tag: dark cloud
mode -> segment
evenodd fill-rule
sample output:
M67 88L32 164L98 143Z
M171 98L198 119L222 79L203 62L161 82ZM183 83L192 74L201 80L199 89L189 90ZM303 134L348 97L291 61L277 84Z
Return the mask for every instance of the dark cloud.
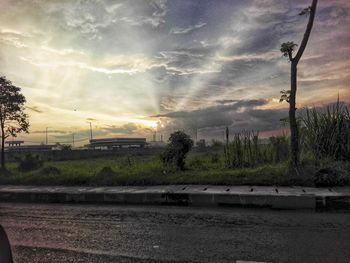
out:
M267 103L263 100L254 100L250 101L240 101L235 104L229 105L221 105L217 107L211 107L189 112L176 112L165 114L159 117L166 117L167 121L162 123L167 125L163 131L174 131L180 129L184 130L193 136L196 133L200 133L202 138L213 138L222 139L223 134L225 127L229 127L231 132L240 132L245 130L252 131L266 132L267 131L276 131L286 126L280 121L288 116L288 108L276 109L260 109L255 107ZM335 103L330 103L317 107L318 111L326 112L327 107L334 107ZM299 117L305 116L306 108L300 108L297 113ZM350 108L350 103L342 102L343 106Z
M192 111L183 111L171 112L164 114L160 114L152 117L165 118L171 121L165 125L168 126L164 129L177 129L181 128L190 130L204 128L210 128L221 126L227 126L234 125L238 127L250 126L249 122L254 120L254 116L250 116L249 113L255 110L256 107L266 105L268 101L264 100L239 100L232 103L214 106L196 110ZM263 127L263 124L259 126L259 127Z
M237 100L223 99L225 100L216 100L216 103L221 104L227 104L237 102Z

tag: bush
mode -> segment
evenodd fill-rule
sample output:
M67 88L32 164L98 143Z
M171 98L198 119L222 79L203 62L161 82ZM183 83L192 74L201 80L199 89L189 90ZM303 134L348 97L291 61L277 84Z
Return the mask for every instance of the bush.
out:
M10 176L14 174L9 170L5 168L0 168L0 176Z
M322 168L317 171L314 178L314 184L319 187L323 187L342 186L346 185L350 183L350 165L346 163L342 163L337 162L339 163L332 163L332 164Z
M91 178L90 183L92 185L111 185L112 183L113 178L116 174L112 169L111 167L105 166L97 173L97 175Z
M195 156L191 158L187 161L187 164L189 168L193 168L197 170L207 170L207 167L205 158L202 157L204 156Z
M110 168L112 167L108 167L107 166L103 167L98 173L97 176L102 177L109 177L115 175L115 172Z
M350 160L350 117L349 108L338 100L338 102L332 106L328 106L325 111L319 110L315 108L311 109L306 109L305 115L301 117L301 144L304 148L304 150L309 151L313 154L315 159L319 160L327 158L338 161Z
M174 166L179 170L184 170L186 156L193 146L193 141L190 137L190 136L181 131L176 131L178 132L175 132L170 135L169 142L164 153L162 154L161 158L164 164L169 167L170 166Z
M220 161L220 155L216 153L210 155L211 159L211 162L216 164L217 163L221 162Z
M49 166L44 168L39 172L43 175L52 176L60 175L61 173L61 171L57 168L53 166Z
M233 141L227 144L224 149L225 161L226 167L230 168L234 168L255 167L260 161L260 157L258 145L258 132L251 132L245 131L243 132L234 134Z
M18 169L23 172L30 171L38 169L43 166L43 162L39 157L38 155L34 156L30 154L28 154L22 159L20 159Z
M270 137L269 140L269 144L271 152L271 162L276 163L278 163L286 161L289 159L290 147L290 142L288 137L284 136L279 136L275 137Z

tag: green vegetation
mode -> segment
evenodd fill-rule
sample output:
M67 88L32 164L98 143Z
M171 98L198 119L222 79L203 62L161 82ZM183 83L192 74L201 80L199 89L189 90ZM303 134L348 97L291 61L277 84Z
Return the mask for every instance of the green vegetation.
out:
M169 142L164 152L161 157L164 164L168 169L174 167L179 170L184 170L186 156L193 146L193 141L190 137L190 136L186 134L182 131L179 131L175 132L170 135Z
M286 136L272 137L264 141L259 140L258 133L254 132L243 132L234 134L231 141L227 129L227 139L225 147L202 147L199 152L192 151L187 154L193 142L184 132L177 132L172 135L168 146L162 155L144 156L139 155L118 157L109 157L72 161L50 161L43 163L38 157L27 155L16 163L9 163L8 170L1 170L0 184L55 185L147 185L168 184L214 184L237 185L290 185L321 186L350 185L350 116L348 107L338 101L335 105L330 106L323 111L316 109L307 109L298 121L301 138L301 146L300 170L301 174L297 175L289 169L290 151L290 138Z
M6 79L4 76L0 76L0 122L1 154L0 158L2 171L5 169L5 140L10 137L16 137L19 133L23 132L28 133L29 125L28 119L28 115L24 112L25 108L26 98L21 93L21 89L13 85L11 81Z
M343 161L350 160L350 111L344 104L340 103L339 98L337 103L331 106L328 106L325 111L316 110L315 108L306 110L305 116L301 118L301 133L302 145L306 151L311 152L315 160L321 160L327 158L334 160L339 160Z
M227 143L224 151L225 155L225 161L226 167L231 168L258 167L256 166L267 164L275 164L288 161L289 159L289 139L285 136L271 137L267 144L259 144L259 140L258 133L254 132L243 132L234 134L233 142Z
M350 167L349 163L343 162L324 162L319 166L315 166L311 160L304 159L302 166L305 172L304 176L293 176L288 173L288 161L272 164L266 164L258 165L253 168L225 168L225 158L223 154L207 152L208 153L191 153L186 160L186 170L182 171L174 169L165 169L161 159L157 156L141 157L143 156L111 158L99 158L87 160L52 162L46 162L43 167L33 171L29 171L25 172L18 169L18 163L12 163L8 164L9 174L0 176L0 184L52 185L89 185L93 186L102 185L116 186L117 185L146 185L169 184L213 184L236 185L300 185L313 186L317 183L320 187L330 180L331 185L341 185L350 183Z

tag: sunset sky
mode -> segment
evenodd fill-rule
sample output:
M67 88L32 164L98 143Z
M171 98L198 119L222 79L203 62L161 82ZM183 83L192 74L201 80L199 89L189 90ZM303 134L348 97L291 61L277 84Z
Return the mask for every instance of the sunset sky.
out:
M280 128L279 119L287 116L288 103L279 103L280 90L289 88L289 75L290 65L280 52L279 47L284 41L293 41L300 44L308 18L297 14L310 4L311 0L140 0L128 1L88 0L84 1L52 0L0 0L0 73L20 87L27 100L27 112L30 116L30 134L18 136L28 142L45 142L44 130L48 127L50 134L50 142L70 142L73 132L82 145L89 136L89 121L93 125L95 137L133 137L144 136L150 140L155 129L165 135L177 129L193 130L198 129L199 138L220 138L225 126L230 126L232 131L249 130L271 131ZM337 99L338 93L343 101L350 102L350 0L319 0L315 22L308 46L299 64L298 87L298 108L329 103Z

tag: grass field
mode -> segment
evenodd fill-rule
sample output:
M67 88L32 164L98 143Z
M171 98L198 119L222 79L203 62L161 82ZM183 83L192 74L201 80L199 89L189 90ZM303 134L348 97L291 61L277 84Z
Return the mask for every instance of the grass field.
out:
M147 185L170 184L212 184L235 185L298 185L313 186L313 176L315 171L312 165L304 165L306 172L304 176L297 178L289 175L287 163L281 163L273 165L262 165L255 168L228 169L224 168L224 155L215 153L191 153L186 161L186 171L166 170L158 156L113 157L82 160L51 162L45 162L42 167L32 171L26 172L19 171L17 163L8 163L8 169L11 174L0 176L0 184L50 185Z
M173 184L212 184L235 185L279 185L332 186L350 185L350 109L339 101L335 104L327 107L326 110L308 109L300 116L300 138L301 174L297 176L289 170L290 150L290 139L287 135L272 137L263 143L260 142L258 132L243 131L228 138L228 132L225 147L200 147L190 152L183 170L170 169L169 164L174 165L173 158L165 159L166 168L160 159L161 151L148 151L148 155L141 156L142 152L129 151L115 156L118 152L114 153L109 157L90 159L63 161L48 161L42 164L41 159L53 160L32 154L11 159L20 161L20 163L9 163L6 170L0 170L0 184L55 185L146 185ZM171 154L176 153L176 165L182 169L184 165L179 166L180 149L186 148L183 138L190 136L175 132L171 142L163 153ZM75 151L59 152L69 158L69 152L73 157L84 158L81 152ZM175 137L180 136L181 140Z

